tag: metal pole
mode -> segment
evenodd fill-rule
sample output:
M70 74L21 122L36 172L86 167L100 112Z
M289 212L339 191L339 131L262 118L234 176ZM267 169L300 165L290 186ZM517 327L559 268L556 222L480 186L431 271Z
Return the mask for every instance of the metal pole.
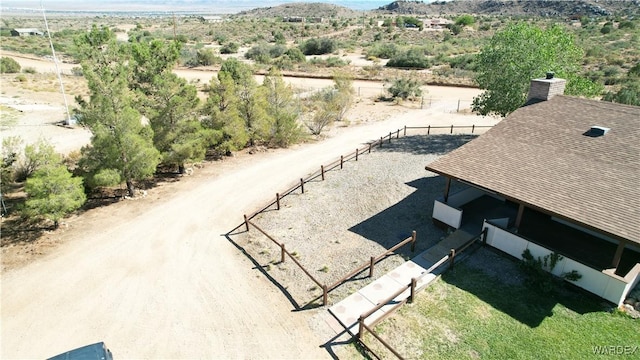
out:
M41 3L43 18L44 18L45 26L47 33L50 45L55 66L56 71L64 101L66 114L67 114L67 124L71 125L71 119L68 104L65 93L61 75L59 68L58 61L56 56L54 47L52 41L47 19L45 14L45 10Z

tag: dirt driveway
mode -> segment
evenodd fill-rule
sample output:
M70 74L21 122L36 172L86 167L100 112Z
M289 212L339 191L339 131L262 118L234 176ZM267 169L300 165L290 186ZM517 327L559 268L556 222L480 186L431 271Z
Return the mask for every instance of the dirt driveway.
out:
M103 340L118 359L183 358L328 358L330 354L318 347L328 340L311 324L316 311L295 312L283 294L261 274L245 256L222 236L242 221L242 214L251 212L279 191L317 167L353 150L361 144L406 125L467 124L488 124L495 120L431 110L409 109L382 104L370 105L395 116L338 129L326 140L253 155L243 154L196 171L196 175L152 188L144 199L122 201L107 207L88 210L84 214L68 219L61 229L44 236L57 246L46 255L31 263L2 273L1 304L1 359L45 358L73 348Z

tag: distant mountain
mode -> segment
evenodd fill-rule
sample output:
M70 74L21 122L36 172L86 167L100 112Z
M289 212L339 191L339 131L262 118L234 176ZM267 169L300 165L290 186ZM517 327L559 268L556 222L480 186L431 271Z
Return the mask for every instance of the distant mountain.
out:
M377 12L399 14L436 15L475 14L519 16L562 17L593 16L604 16L616 14L625 15L640 15L640 0L575 0L571 1L561 0L529 0L525 1L509 0L470 0L436 1L429 3L418 1L403 0L405 1L396 1L375 10Z
M338 18L342 17L346 18L362 16L362 12L356 11L347 7L332 4L315 2L311 3L299 2L301 3L289 3L272 7L262 7L240 12L237 16L261 18L286 17L290 18L294 17L317 18Z

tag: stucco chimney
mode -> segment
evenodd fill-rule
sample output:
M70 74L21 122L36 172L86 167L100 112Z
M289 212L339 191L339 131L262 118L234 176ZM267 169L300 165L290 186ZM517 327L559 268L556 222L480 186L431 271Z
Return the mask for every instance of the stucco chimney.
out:
M527 102L529 102L533 99L546 101L551 99L554 95L560 95L564 94L566 83L566 79L555 78L553 72L548 72L545 78L531 80L530 88L528 93Z

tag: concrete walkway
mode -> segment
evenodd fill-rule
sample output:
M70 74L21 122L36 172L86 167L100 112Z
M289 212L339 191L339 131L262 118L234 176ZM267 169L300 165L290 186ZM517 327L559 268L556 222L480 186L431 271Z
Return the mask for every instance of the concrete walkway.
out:
M366 319L365 324L369 325L381 317L395 305L410 296L410 291L407 287L412 278L419 278L416 288L416 292L424 288L432 282L448 265L441 266L430 273L426 274L428 269L445 256L449 254L451 249L456 249L477 235L461 229L456 231L432 247L426 250L410 260L329 308L328 310L332 316L327 316L327 324L338 334L343 333L346 329L353 337L359 332L358 319L361 315L369 311L403 287L408 289L402 293Z

